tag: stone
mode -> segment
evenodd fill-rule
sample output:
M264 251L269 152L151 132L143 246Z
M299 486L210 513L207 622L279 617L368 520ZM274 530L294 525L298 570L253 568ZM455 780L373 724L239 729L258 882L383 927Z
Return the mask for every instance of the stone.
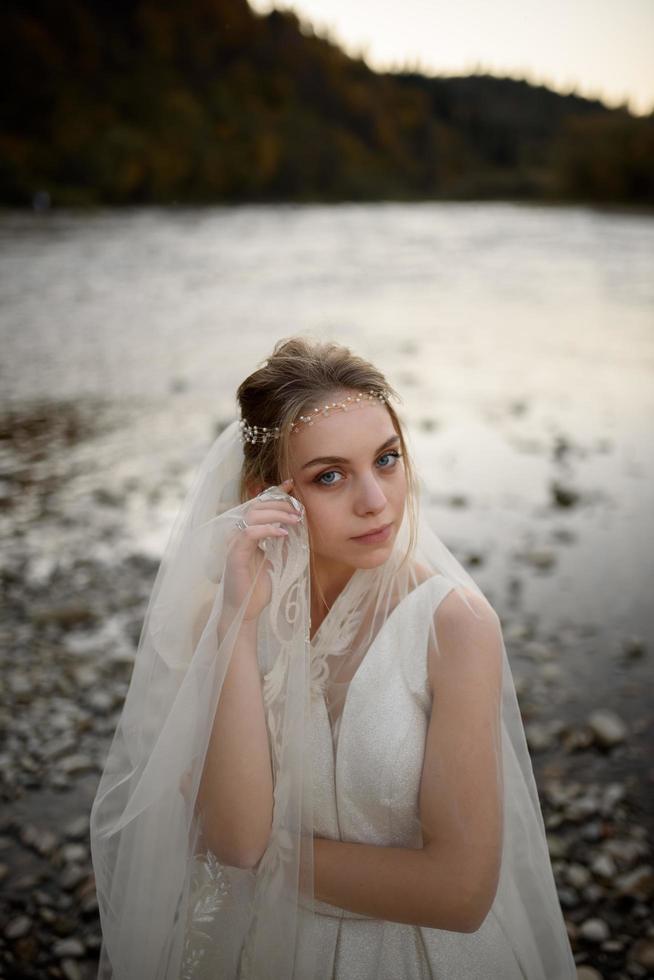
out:
M66 837L76 840L79 839L88 839L89 829L89 815L80 815L80 816L72 820L65 826L64 831Z
M27 935L30 931L32 927L32 921L28 916L20 915L10 920L5 927L4 932L5 938L9 940L17 940Z
M629 958L647 970L654 971L654 938L645 937L639 940L631 947Z
M70 755L59 760L57 764L60 771L67 775L82 773L91 771L95 769L95 764L89 756L81 753Z
M59 965L65 980L83 980L83 975L79 965L75 960L66 958L68 959L63 959Z
M608 926L604 921L598 918L591 918L584 921L581 925L579 931L580 936L590 942L597 943L601 943L609 939L610 933Z
M577 980L603 980L602 974L590 966L583 965L578 967L576 971L577 975Z
M615 713L606 709L601 709L592 712L588 719L588 724L597 743L604 748L610 748L623 742L626 738L628 733L625 725L621 718Z
M73 843L62 846L60 850L61 857L66 864L77 863L81 863L88 860L89 852L88 847L79 843Z
M602 974L590 966L583 965L578 967L576 971L577 975L577 980L603 980Z
M67 958L71 957L76 958L83 957L86 951L83 943L78 939L74 937L69 937L56 941L53 946L53 954L59 959Z
M69 864L59 877L59 882L62 888L68 890L72 890L86 878L88 873L86 869L82 866L74 864Z
M642 865L620 876L616 881L616 889L620 895L624 895L646 901L650 899L654 896L654 869L649 865Z
M601 854L591 863L591 869L593 874L601 879L610 880L614 877L617 871L616 866L612 858L607 854Z
M574 863L567 866L566 873L567 879L571 886L577 889L586 887L590 881L590 873L586 867L579 864Z

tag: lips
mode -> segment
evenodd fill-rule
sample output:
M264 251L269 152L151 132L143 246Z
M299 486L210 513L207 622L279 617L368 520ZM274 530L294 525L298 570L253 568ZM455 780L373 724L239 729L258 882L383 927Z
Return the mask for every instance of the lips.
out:
M361 535L355 536L354 535L354 539L369 537L384 531L391 526L391 522L387 523L387 524L374 528L367 532Z

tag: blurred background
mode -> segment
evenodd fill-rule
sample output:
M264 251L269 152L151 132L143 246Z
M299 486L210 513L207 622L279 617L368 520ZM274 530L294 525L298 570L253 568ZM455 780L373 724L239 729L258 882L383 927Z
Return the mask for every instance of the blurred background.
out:
M402 411L425 486L423 502L440 536L478 582L501 617L539 787L556 881L582 980L654 977L652 695L654 543L654 6L647 0L456 3L309 0L285 5L241 0L190 0L186 3L60 1L4 5L0 16L0 521L3 612L0 628L0 976L95 978L100 932L88 843L88 812L128 685L149 592L178 507L215 435L235 416L235 389L281 338L299 334L341 341L379 366L403 397Z

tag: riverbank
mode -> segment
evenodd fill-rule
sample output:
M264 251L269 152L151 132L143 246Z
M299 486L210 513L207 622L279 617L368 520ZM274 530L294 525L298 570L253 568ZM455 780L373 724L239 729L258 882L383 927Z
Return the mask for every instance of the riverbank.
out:
M163 526L184 494L189 474L166 464L164 473L122 476L117 484L107 485L96 462L120 442L130 409L84 401L17 408L0 419L2 452L1 517L5 606L1 629L0 696L2 818L0 822L0 965L7 978L65 977L69 980L94 978L100 942L99 920L88 842L88 813L129 681L145 608L158 565L155 549L142 550L131 536L128 514L157 512ZM489 590L502 623L534 764L560 899L583 980L643 978L654 972L653 899L651 720L646 680L651 664L650 638L625 633L618 649L607 648L607 623L580 620L561 627L553 610L534 620L518 601L536 577L556 574L556 549L568 546L563 535L549 554L533 550L527 560L513 562L511 578ZM621 677L614 699L600 686L601 700L575 685L575 664L602 660L605 679L607 657ZM469 550L467 564L484 589L483 558ZM462 501L450 500L453 513Z

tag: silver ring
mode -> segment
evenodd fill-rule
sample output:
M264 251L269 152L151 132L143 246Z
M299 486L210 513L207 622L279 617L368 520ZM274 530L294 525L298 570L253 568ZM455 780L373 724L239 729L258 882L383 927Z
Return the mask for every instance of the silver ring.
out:
M235 527L239 530L246 530L249 526L245 520L241 518L237 518L235 522Z

